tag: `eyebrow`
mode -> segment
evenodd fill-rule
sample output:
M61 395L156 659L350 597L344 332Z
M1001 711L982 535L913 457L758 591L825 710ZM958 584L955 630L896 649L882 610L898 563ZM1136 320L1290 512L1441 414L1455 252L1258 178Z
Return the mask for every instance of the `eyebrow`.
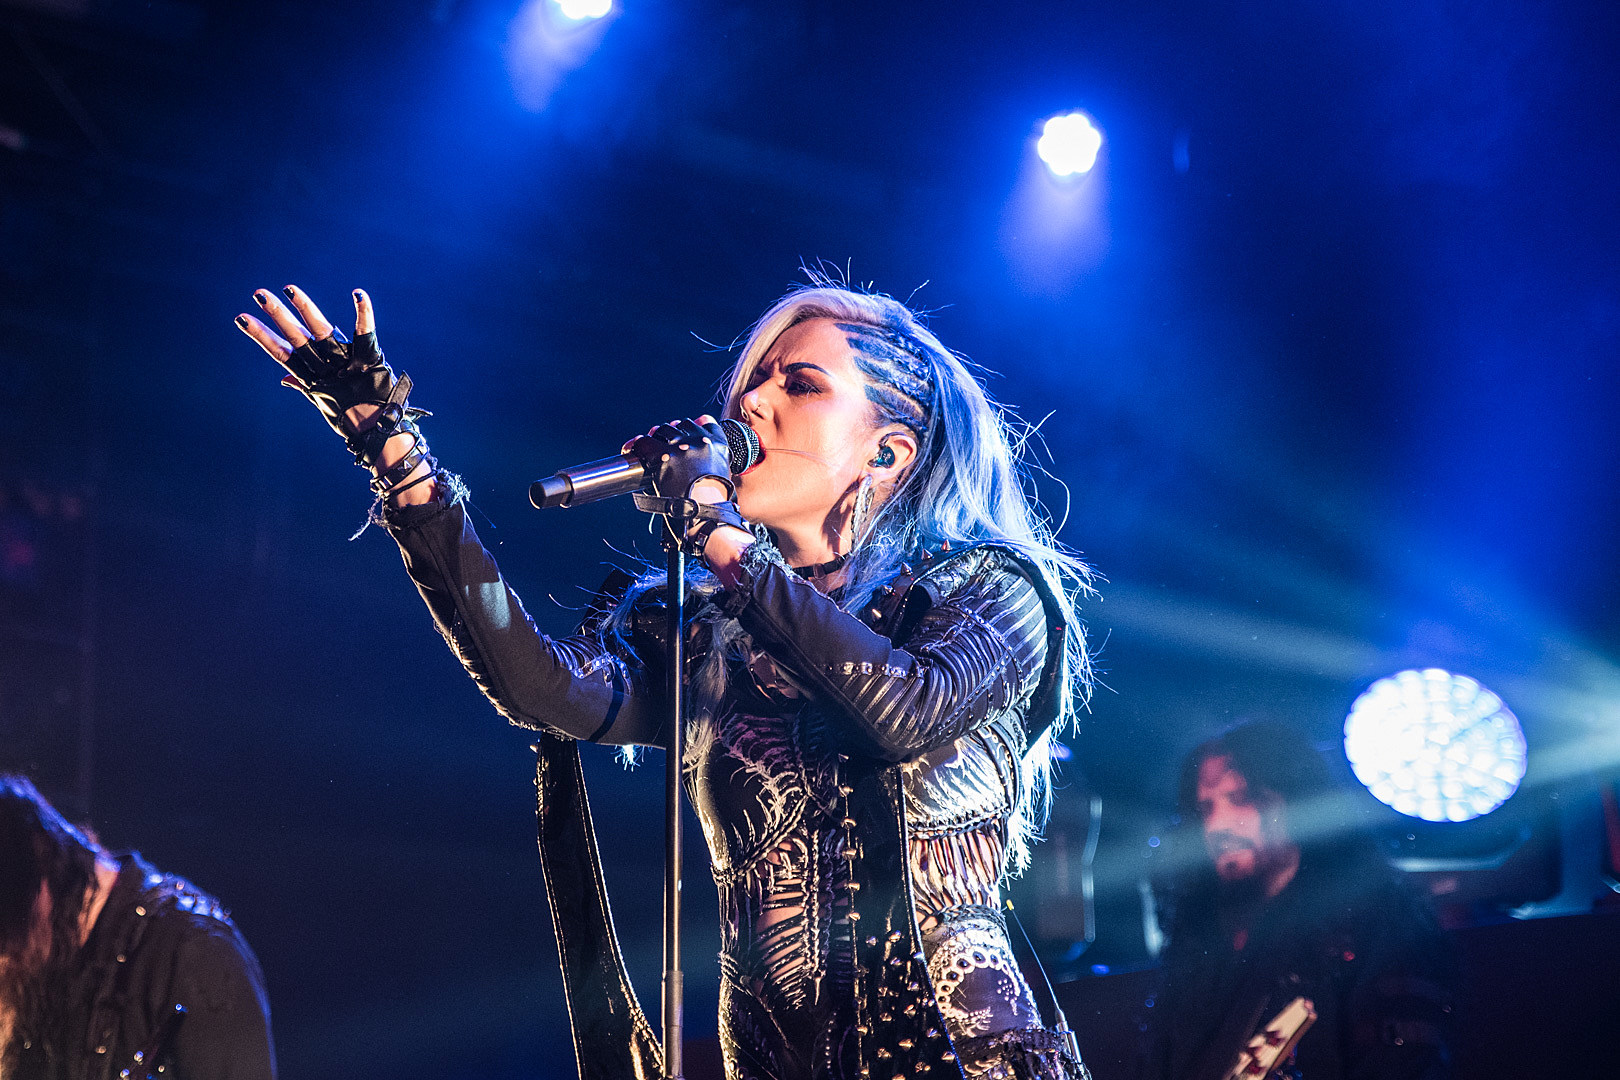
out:
M815 370L831 378L831 373L818 365L808 362L796 362L785 365L781 370L785 373L795 373L804 370Z

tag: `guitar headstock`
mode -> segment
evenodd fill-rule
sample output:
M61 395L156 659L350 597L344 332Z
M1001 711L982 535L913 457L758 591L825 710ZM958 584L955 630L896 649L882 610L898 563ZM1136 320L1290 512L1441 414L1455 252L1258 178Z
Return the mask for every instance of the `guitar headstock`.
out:
M1297 997L1290 1002L1257 1034L1251 1038L1227 1075L1226 1080L1266 1080L1281 1063L1285 1061L1316 1019L1314 1003L1303 997Z

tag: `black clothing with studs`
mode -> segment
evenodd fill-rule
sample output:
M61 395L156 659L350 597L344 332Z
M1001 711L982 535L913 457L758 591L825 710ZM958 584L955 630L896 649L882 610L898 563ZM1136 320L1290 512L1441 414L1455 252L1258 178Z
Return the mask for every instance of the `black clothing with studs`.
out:
M84 947L64 1007L73 1013L57 1030L79 1033L51 1051L31 1045L19 1047L17 1080L144 1080L149 1075L188 1080L274 1080L276 1073L263 975L253 953L217 900L180 878L160 873L133 852L122 857L119 873ZM178 1005L186 1011L177 1025L171 1019Z

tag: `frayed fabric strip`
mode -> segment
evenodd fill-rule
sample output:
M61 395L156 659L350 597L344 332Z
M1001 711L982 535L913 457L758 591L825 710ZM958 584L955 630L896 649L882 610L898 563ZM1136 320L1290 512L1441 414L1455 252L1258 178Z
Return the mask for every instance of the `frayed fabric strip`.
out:
M736 588L723 590L720 600L721 611L728 618L735 618L751 600L751 583L769 568L775 566L791 574L791 568L762 525L754 524L752 528L756 542L745 548L739 559L740 579Z
M752 527L756 542L744 550L740 557L740 565L743 572L750 576L756 575L767 567L773 565L791 570L786 560L774 543L765 527L755 523Z
M443 508L470 501L470 491L462 478L457 474L438 468L435 460L433 472L428 475L437 483L436 502ZM348 538L351 542L358 539L373 525L383 528L389 528L387 496L379 494L374 499L361 526Z

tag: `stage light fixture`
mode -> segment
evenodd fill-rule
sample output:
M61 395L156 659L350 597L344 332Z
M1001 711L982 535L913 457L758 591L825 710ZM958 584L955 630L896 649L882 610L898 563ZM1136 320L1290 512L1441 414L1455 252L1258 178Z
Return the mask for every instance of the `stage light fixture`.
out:
M1036 148L1039 156L1056 177L1067 177L1084 174L1092 170L1103 141L1102 135L1085 113L1076 111L1050 118L1045 122Z
M564 17L577 22L602 18L609 14L612 9L612 0L554 0L559 11Z
M1519 721L1498 696L1473 679L1439 669L1409 670L1375 681L1354 703L1344 725L1344 749L1355 774L1377 799L1405 815L1431 821L1466 821L1488 813L1502 805L1517 789L1526 769L1526 741Z

